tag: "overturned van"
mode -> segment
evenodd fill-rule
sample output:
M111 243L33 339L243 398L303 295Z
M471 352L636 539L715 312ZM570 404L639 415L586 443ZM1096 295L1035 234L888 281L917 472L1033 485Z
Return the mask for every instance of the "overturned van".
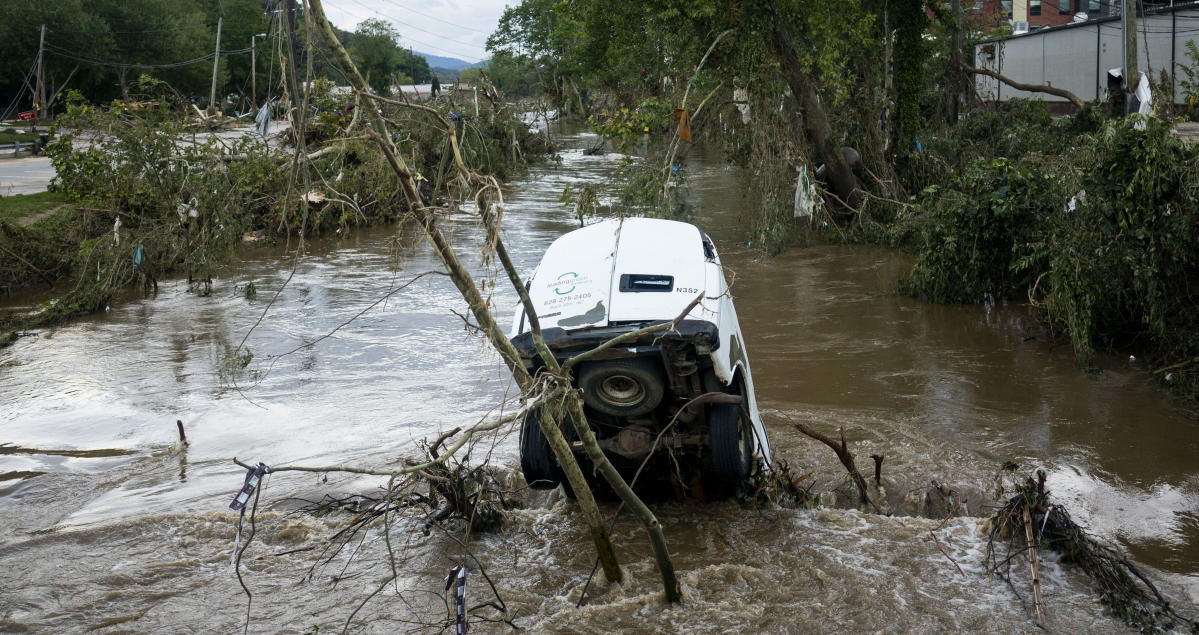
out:
M702 298L671 330L649 333L593 356L575 366L573 384L581 391L587 420L609 460L628 478L644 464L682 489L698 484L706 490L705 497L726 496L756 471L770 466L770 447L754 396L753 382L741 332L718 255L710 238L692 224L658 219L628 218L600 222L565 234L550 244L527 287L548 347L560 362L627 332L676 319L700 294ZM526 479L533 488L552 489L565 480L538 425L538 411L532 411L521 425L521 465ZM535 372L542 364L533 343L523 306L517 310L510 335L528 368ZM564 429L587 476L594 479L590 463L568 424Z

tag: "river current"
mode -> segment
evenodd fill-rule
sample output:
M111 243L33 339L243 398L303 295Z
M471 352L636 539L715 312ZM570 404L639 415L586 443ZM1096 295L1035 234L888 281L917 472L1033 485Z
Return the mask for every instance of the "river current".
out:
M508 516L505 531L461 543L451 533L422 534L417 523L393 528L400 578L364 603L391 573L383 534L375 527L330 563L320 563L320 546L348 517L295 514L296 500L377 492L385 478L283 473L268 477L242 574L253 595L249 628L269 632L326 632L349 624L352 632L440 631L448 623L443 578L451 566L467 562L469 605L500 599L514 625L540 632L1035 631L1026 567L1013 567L1014 588L984 573L985 517L994 503L995 475L1004 460L1048 472L1048 489L1090 533L1121 548L1158 581L1185 615L1199 616L1199 439L1195 422L1176 412L1137 359L1105 359L1100 374L1080 370L1066 345L1051 341L1028 309L1020 305L937 306L896 294L909 257L874 247L815 246L766 257L746 242L743 173L698 155L686 164L698 223L713 237L729 272L772 449L797 475L810 473L813 492L844 488L844 473L831 451L788 425L798 420L831 435L842 431L867 472L870 454L884 455L883 484L891 516L852 510L844 496L814 510L748 508L736 502L656 504L687 598L681 606L664 606L645 534L627 513L612 533L628 578L620 586L594 582L581 609L575 606L595 556L575 508L559 494L539 495ZM127 300L99 315L24 337L0 356L0 632L234 632L247 623L247 600L230 565L239 516L227 508L245 475L231 458L277 464L387 466L420 452L418 442L483 418L514 389L496 355L455 315L466 307L446 278L429 275L398 291L411 277L439 266L415 228L383 227L315 239L297 261L285 247L246 249L216 282L209 297L189 292L185 280L164 281L156 297ZM578 224L557 199L565 186L603 181L617 167L618 155L584 156L594 136L565 131L559 161L536 167L506 190L505 239L526 275L552 239ZM1119 631L1079 572L1045 553L1043 588L1051 631ZM469 213L442 219L462 256L482 272L481 228ZM517 466L517 435L505 429L476 446L471 455L511 470ZM925 496L933 480L964 495L959 517L947 519ZM491 300L506 324L516 299L500 285ZM243 339L253 357L241 371L231 354ZM480 633L512 630L500 622L475 621ZM177 448L176 419L184 423L191 445Z

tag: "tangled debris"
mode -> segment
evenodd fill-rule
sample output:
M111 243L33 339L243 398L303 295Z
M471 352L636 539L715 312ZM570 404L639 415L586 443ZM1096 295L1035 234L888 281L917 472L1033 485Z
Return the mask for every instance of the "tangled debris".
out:
M1045 484L1045 472L1038 470L1037 479L1027 478L1015 487L1015 494L1000 507L991 519L987 562L990 571L1011 584L1010 571L1013 559L1026 551L1034 559L1035 548L1045 548L1059 554L1059 563L1075 565L1094 581L1100 599L1111 611L1114 616L1142 632L1162 632L1175 631L1199 633L1199 622L1178 614L1149 578L1120 553L1089 535L1075 523L1062 505L1051 503ZM997 553L996 540L1007 543L1007 554L1001 558ZM1024 539L1025 547L1016 548L1013 542ZM1034 567L1034 589L1039 604L1039 590L1036 586ZM1028 548L1027 534L1032 536L1032 549ZM1005 468L1014 469L1009 463Z

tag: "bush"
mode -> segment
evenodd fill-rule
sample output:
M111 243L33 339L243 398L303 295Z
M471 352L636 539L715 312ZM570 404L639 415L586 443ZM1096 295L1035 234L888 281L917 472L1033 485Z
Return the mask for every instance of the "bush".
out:
M1087 358L1097 343L1104 348L1142 338L1163 360L1199 355L1199 323L1194 310L1193 288L1199 277L1199 184L1195 172L1199 151L1181 142L1171 132L1171 123L1148 117L1142 131L1119 121L1106 125L1095 140L1095 162L1085 170L1082 181L1083 194L1074 210L1057 214L1048 244L1052 253L1048 307L1056 321L1066 326L1078 355Z
M1199 393L1199 364L1186 361L1199 358L1199 316L1194 295L1199 288L1199 150L1173 136L1171 122L1139 116L1101 124L1096 133L1070 137L1057 144L1056 154L979 161L943 185L925 189L919 222L918 258L906 287L912 295L942 302L978 302L987 295L1031 298L1044 309L1049 325L1068 336L1079 359L1087 363L1095 352L1131 345L1152 361L1174 365L1173 381ZM1094 113L1085 110L1060 124L1060 135L1097 125Z
M925 190L922 203L925 209L920 240L919 256L908 282L909 292L916 296L941 302L981 302L987 294L997 298L1017 295L1029 269L1030 244L1036 242L1041 226L1039 221L1065 202L1061 185L1047 174L1042 164L995 159L991 161L979 161L962 175L953 177L946 187L930 187Z

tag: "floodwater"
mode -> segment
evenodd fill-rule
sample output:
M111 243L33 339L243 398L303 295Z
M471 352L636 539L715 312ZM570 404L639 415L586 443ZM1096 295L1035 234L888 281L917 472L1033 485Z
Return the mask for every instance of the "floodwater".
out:
M443 577L456 563L468 563L468 602L475 631L511 631L498 617L535 632L1034 631L1026 566L1013 567L1015 589L984 574L985 514L993 502L994 476L1005 459L1049 472L1048 487L1086 529L1128 552L1193 617L1199 600L1199 441L1195 422L1175 412L1136 361L1110 360L1100 375L1080 371L1066 346L1050 342L1023 306L934 306L893 292L910 263L904 256L875 248L820 246L766 258L746 245L738 172L698 157L688 163L698 222L713 236L729 271L774 452L819 491L844 490L844 475L830 450L793 430L791 420L846 437L867 472L870 454L884 455L883 482L892 517L849 509L844 495L821 510L751 509L734 502L657 505L687 599L681 606L663 605L644 533L626 513L612 532L627 575L622 585L594 582L581 609L575 606L595 557L574 507L557 493L534 496L527 507L510 513L503 533L459 542L457 533L422 534L420 519L397 522L386 537L377 524L325 565L319 548L349 517L288 514L304 499L377 492L386 479L292 472L268 476L242 573L254 596L250 607L230 563L239 516L227 508L245 473L231 459L277 464L393 467L401 458L420 456L419 441L483 418L513 391L498 359L454 314L466 308L446 279L431 275L399 287L438 264L415 229L382 228L317 239L297 262L283 249L249 249L204 298L188 292L183 281L165 282L156 298L127 301L101 315L21 339L0 358L0 632L234 632L245 627L270 632L360 631L438 631L448 626ZM556 199L566 185L603 180L619 157L582 155L593 136L561 134L561 162L535 168L507 191L506 239L527 274L548 242L577 224ZM1119 631L1079 572L1043 553L1043 585L1050 629L1062 631ZM483 273L481 228L463 212L443 218L461 254ZM505 430L475 445L471 458L515 468L517 436ZM960 516L944 521L945 503L925 497L933 480L963 495ZM492 302L506 322L515 300L501 285ZM240 371L230 355L243 339L254 358ZM398 580L379 590L391 571L386 542L394 547ZM184 421L191 446L177 448L176 420Z

